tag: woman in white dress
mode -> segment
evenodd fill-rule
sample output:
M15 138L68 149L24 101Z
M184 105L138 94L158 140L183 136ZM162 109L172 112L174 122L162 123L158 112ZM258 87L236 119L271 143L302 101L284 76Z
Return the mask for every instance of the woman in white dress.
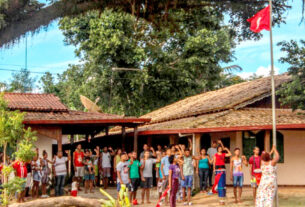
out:
M262 171L262 175L260 183L257 192L256 203L256 207L273 207L273 203L275 195L277 188L277 182L276 165L278 162L280 157L278 152L275 146L274 145L270 153L266 152L263 152L261 158L262 162L261 165ZM271 154L274 152L275 155L273 159L271 159Z

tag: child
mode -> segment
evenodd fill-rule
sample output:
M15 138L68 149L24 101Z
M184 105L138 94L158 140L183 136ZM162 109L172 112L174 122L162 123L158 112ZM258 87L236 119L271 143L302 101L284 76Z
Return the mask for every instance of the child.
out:
M175 155L171 155L169 158L170 167L169 168L169 179L168 177L169 182L170 194L170 207L176 207L176 195L178 191L179 185L179 178L181 174L181 171L179 166L177 162L179 160L175 159Z
M38 151L37 149L37 153L33 159L32 164L31 162L32 168L33 178L32 195L33 198L38 198L39 190L39 186L41 179L41 163L39 159L38 161Z
M122 153L121 156L121 160L118 164L117 167L117 186L118 196L119 198L119 194L121 187L121 185L124 184L127 186L125 187L129 187L130 183L129 172L129 167L128 169L129 164L128 159L128 155L126 153Z
M225 157L230 157L231 155L231 153L228 148L225 148L220 140L217 142L220 144L217 148L217 152L214 156L213 162L213 168L216 175L216 177L219 173L220 178L218 184L218 194L220 205L224 205L225 204L224 199L226 196L226 176L225 161ZM223 151L226 151L226 153L223 153Z
M85 194L89 193L88 192L88 189L89 187L90 193L93 193L93 181L95 180L95 176L93 166L93 162L92 164L91 158L88 154L87 152L86 154L87 156L85 158L85 163L84 161L85 169L84 177L85 183Z
M248 166L248 164L245 156L241 156L240 158L240 149L238 148L237 147L234 151L234 155L231 159L230 164L231 177L231 181L233 181L234 191L235 203L239 203L241 202L241 198L243 183L243 179L242 164ZM237 188L239 189L239 193L237 197Z
M144 154L144 159L141 160L141 171L142 189L142 205L144 202L144 198L146 193L146 200L148 204L151 203L150 200L150 189L152 188L153 184L153 165L158 162L160 162L160 160L150 158L150 151L145 151Z
M72 179L71 190L71 196L76 197L78 192L78 178L74 176Z
M137 205L137 200L136 198L137 194L137 190L140 184L140 178L139 171L141 164L137 159L137 153L135 152L130 153L132 154L131 158L129 161L129 174L131 182L130 199L131 202L132 200L133 205Z
M253 189L253 193L254 203L256 199L256 194L257 188L259 184L261 176L261 158L259 155L260 151L259 147L254 147L253 151L254 155L250 157L249 161L250 167L251 182L251 186Z

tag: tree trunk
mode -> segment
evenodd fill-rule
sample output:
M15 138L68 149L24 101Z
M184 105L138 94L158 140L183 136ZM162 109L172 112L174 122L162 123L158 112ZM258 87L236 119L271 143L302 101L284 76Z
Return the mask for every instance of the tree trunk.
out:
M39 199L32 201L24 203L17 203L9 205L9 207L57 207L101 207L101 203L96 199L92 199L79 197L63 196L65 197L55 197L44 199Z
M3 150L3 166L7 166L7 161L6 156L7 152L6 154L7 147L7 143L4 143ZM4 196L4 198L7 202L8 200L8 196L7 191L5 188L3 192ZM6 184L8 182L8 178L7 175L4 175L3 178L3 184Z

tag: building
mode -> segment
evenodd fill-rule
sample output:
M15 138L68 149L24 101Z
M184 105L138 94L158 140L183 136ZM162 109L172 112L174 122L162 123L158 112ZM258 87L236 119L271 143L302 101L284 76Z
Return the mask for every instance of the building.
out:
M46 150L50 157L59 150L61 150L63 137L69 135L70 143L73 144L75 135L83 135L86 137L86 141L90 146L90 142L99 132L108 132L109 127L113 126L130 127L135 129L134 140L137 140L137 126L143 124L151 120L146 118L126 117L112 114L87 112L70 110L59 100L59 98L52 94L15 93L5 93L3 98L7 101L9 110L18 110L25 113L24 123L25 127L31 127L32 130L37 132L38 141L34 144L41 150Z
M270 77L268 77L238 84L214 91L202 93L194 96L189 97L154 111L143 116L140 118L150 118L151 122L139 127L139 146L145 143L152 145L163 144L187 143L187 137L193 138L193 144L196 154L202 148L208 148L213 140L221 139L225 145L233 152L234 148L239 147L243 153L249 158L252 152L253 146L259 146L261 150L269 151L272 144L272 133L271 92ZM305 168L303 164L305 161L304 151L305 147L305 111L293 111L287 106L282 106L277 99L276 103L277 137L278 148L281 154L281 159L278 165L278 183L281 185L305 185L305 180L302 178L305 173ZM283 74L275 77L275 85L277 90L282 84L291 80L287 74ZM250 184L249 168L244 168L245 178L245 184ZM133 135L132 131L127 130L127 135ZM232 183L227 175L227 183ZM229 169L229 163L226 168ZM112 133L116 133L115 129Z

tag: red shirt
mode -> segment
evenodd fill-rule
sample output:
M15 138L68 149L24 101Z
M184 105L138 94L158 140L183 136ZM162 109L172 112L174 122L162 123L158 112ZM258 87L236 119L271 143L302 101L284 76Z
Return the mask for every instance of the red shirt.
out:
M253 177L255 175L254 171L255 169L259 169L261 168L260 164L261 166L261 158L260 156L254 157L256 156L251 156L249 160L249 164L252 165L252 173Z
M216 166L220 166L225 165L225 155L227 154L223 153L220 155L217 153L215 155L216 161L215 159L215 164Z
M84 153L82 151L80 152L75 151L74 154L74 163L75 167L83 167L84 165L83 166Z
M27 169L26 164L20 161L16 161L13 165L13 167L16 171L17 175L17 177L24 178L28 177L27 176Z

